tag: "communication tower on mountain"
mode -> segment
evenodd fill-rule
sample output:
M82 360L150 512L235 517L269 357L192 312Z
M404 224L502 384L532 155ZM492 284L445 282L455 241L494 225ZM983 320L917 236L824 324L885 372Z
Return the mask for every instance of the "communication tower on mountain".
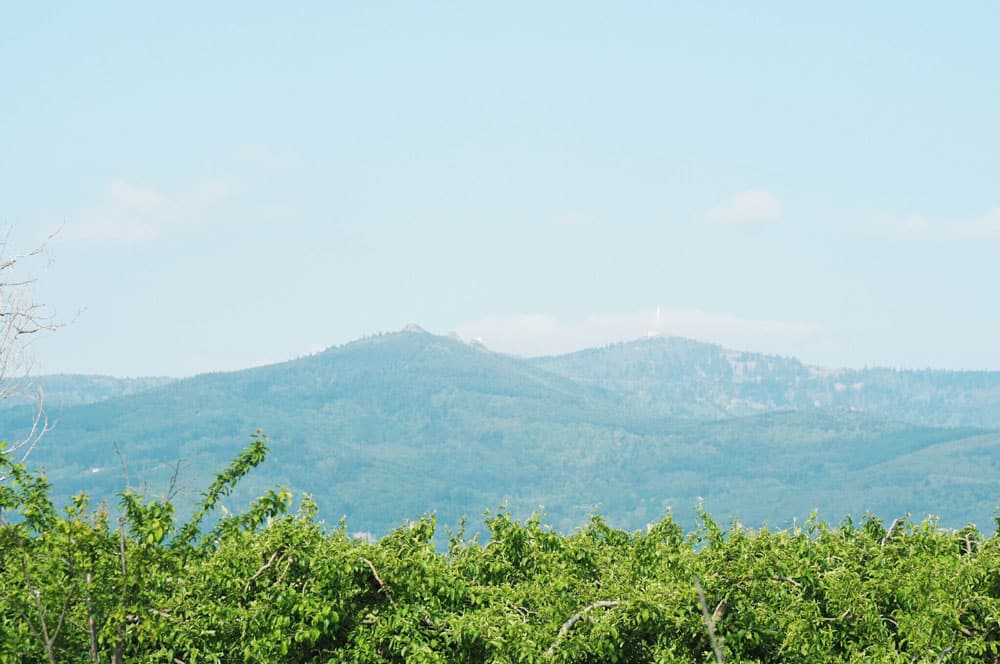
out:
M656 337L661 335L661 310L660 306L657 306L656 310L655 327L651 330L647 332L647 337L651 338Z

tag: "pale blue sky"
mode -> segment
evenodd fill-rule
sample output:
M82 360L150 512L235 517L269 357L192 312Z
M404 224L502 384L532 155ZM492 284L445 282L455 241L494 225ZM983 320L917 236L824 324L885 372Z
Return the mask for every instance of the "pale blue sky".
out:
M643 336L660 316L660 331L801 358L814 364L1000 369L1000 74L1000 9L993 3L692 3L685 9L662 3L320 3L289 6L240 3L75 3L6 5L0 12L0 218L27 247L61 224L48 269L38 263L38 297L72 324L34 345L40 371L183 375L282 360L414 321L439 334L454 330L506 352L537 354Z

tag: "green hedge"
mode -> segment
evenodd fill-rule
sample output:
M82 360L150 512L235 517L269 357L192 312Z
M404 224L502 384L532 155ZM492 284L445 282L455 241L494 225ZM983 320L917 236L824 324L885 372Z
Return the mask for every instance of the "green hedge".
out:
M269 492L241 514L213 517L218 500L267 455L266 439L261 435L217 477L190 523L176 524L170 500L149 500L132 491L122 492L119 518L105 506L92 511L83 495L61 513L50 501L46 479L0 457L0 662L658 662L997 662L1000 651L1000 539L974 530L945 531L932 522L883 524L878 518L831 527L815 519L789 530L722 529L703 513L697 530L686 534L667 516L638 534L612 529L598 516L572 535L558 534L535 518L522 523L503 513L486 516L487 538L450 533L447 550L435 546L435 519L424 516L374 543L350 537L343 523L331 530L320 523L308 497L293 514L287 491Z

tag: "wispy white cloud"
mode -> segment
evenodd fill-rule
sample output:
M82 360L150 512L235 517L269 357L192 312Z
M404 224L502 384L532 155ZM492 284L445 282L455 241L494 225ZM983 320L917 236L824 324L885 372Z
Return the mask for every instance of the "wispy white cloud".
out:
M776 196L766 189L752 189L737 194L731 199L709 211L706 218L708 222L716 224L745 225L761 223L775 220L779 217L781 209L780 204Z
M881 218L873 221L873 226L891 234L905 236L926 236L943 240L958 238L992 239L1000 240L1000 207L995 207L986 213L973 218L934 219L918 215L901 218Z
M168 194L124 178L117 178L108 183L94 203L68 216L60 237L65 240L98 245L124 245L148 243L159 239L165 231L182 226L200 223L211 216L210 212L234 195L234 185L224 178L204 178Z
M771 350L773 342L812 336L819 331L815 325L774 320L742 318L734 315L713 313L697 308L665 308L637 312L596 314L575 322L565 322L546 314L531 314L485 318L462 326L456 331L463 339L479 339L489 348L502 352L530 356L558 354L656 334L681 336L741 349Z
M163 215L167 206L165 198L156 190L122 179L116 179L109 183L96 205L82 210L67 222L60 236L66 240L100 244L132 244L146 242L156 239L160 234Z
M957 231L960 236L969 237L987 238L1000 240L1000 207L996 207L982 216L957 226Z
M147 212L162 206L163 198L159 193L150 188L140 186L122 179L116 179L109 184L107 190L107 197L111 205L118 209L125 211Z
M891 225L892 230L898 233L907 234L920 234L928 232L931 228L931 224L929 220L921 216L912 216L893 222Z
M233 194L233 186L230 182L220 179L204 179L197 184L197 192L200 197L206 200L216 201L228 198Z

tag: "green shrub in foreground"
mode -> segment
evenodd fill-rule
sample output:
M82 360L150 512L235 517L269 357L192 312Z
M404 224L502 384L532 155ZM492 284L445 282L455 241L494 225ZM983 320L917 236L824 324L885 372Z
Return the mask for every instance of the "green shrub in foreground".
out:
M373 543L352 539L342 525L330 531L317 520L315 507L307 498L292 515L287 491L269 492L242 514L226 516L206 526L220 499L266 455L266 438L259 434L207 490L190 523L176 523L170 500L150 500L129 490L121 494L121 518L113 518L106 508L92 510L82 495L61 513L51 504L45 479L0 456L0 627L0 662L658 662L966 662L1000 662L1000 553L997 536L985 537L972 527L953 534L929 522L884 524L873 517L858 525L847 519L834 529L815 519L787 531L721 529L704 513L697 530L686 535L668 516L642 534L614 530L595 515L587 526L569 535L559 535L534 518L521 523L504 512L487 517L488 540L453 534L446 552L434 548L435 519L426 516Z

